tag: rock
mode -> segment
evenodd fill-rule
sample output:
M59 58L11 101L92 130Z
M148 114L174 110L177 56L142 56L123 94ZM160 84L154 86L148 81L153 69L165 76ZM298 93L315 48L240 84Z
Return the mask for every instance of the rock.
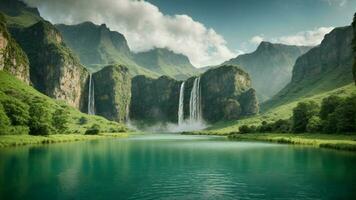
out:
M166 76L162 76L157 79L148 78L142 75L138 75L132 79L132 92L130 110L130 119L135 120L142 120L152 122L177 122L178 106L179 98L180 82Z
M123 66L119 65L110 65L105 67L101 70L93 74L94 93L95 105L95 114L102 116L110 120L121 122L128 120L128 114L131 97L131 77L127 68ZM83 103L82 111L87 112L88 92L89 84L87 80L86 88L84 104Z
M64 43L61 35L57 29L53 25L46 21L41 21L27 28L13 28L11 31L14 37L28 56L30 64L30 79L36 89L52 98L64 100L70 105L79 109L81 101L82 94L88 74L87 70L81 65L78 58L68 49Z
M12 37L7 28L4 16L0 13L0 69L8 72L13 75L27 84L30 82L29 63L27 56L18 44Z

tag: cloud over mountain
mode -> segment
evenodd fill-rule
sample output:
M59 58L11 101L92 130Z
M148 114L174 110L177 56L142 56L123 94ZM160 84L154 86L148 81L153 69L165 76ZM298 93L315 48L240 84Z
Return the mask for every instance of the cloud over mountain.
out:
M42 16L54 23L76 24L85 21L91 21L97 24L104 23L113 30L123 33L125 36L131 49L136 52L145 51L157 47L163 48L165 47L177 53L181 53L189 57L190 61L196 66L216 65L235 56L235 53L229 50L223 37L210 28L205 27L202 23L195 21L188 15L165 15L154 5L145 1L117 0L60 0L23 0L30 5L38 7Z

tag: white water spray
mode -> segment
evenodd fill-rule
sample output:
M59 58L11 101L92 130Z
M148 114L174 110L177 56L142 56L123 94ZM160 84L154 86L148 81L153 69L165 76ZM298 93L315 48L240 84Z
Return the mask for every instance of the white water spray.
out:
M95 107L94 90L94 83L92 79L92 75L90 72L89 79L89 86L88 103L88 114L91 115L95 115Z
M184 89L185 83L184 81L181 85L180 89L179 100L178 116L178 125L181 125L183 123L184 119Z
M190 101L189 106L190 104L190 121L193 122L200 122L202 119L201 104L201 100L200 81L200 77L199 77L194 80L194 82L193 87L191 91Z

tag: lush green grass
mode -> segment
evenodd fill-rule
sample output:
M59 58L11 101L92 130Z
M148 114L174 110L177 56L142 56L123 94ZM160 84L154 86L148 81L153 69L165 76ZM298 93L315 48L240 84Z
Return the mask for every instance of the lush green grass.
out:
M67 105L64 101L54 100L42 94L30 86L27 85L22 82L6 72L0 71L0 99L5 98L16 99L28 105L28 100L36 97L40 99L48 105L48 109L52 114L57 108L63 107L69 112L69 116L68 129L65 133L83 133L94 124L100 125L102 132L123 132L127 131L126 125L115 122L107 120L104 118L99 116L89 115L82 113L73 107ZM79 120L82 118L86 118L86 123L80 125Z
M0 148L3 147L7 147L24 145L45 144L64 142L69 142L78 141L89 140L100 139L117 137L121 138L128 137L128 133L102 133L98 135L93 135L71 134L59 134L44 136L21 135L6 135L0 136Z
M229 138L240 140L263 141L279 143L293 144L304 145L311 145L316 147L329 148L341 150L356 151L356 135L343 135L321 134L281 134L275 133L277 134L268 133L264 134L260 133L254 134L234 134L229 136Z
M221 122L214 124L205 130L191 133L192 134L201 134L226 135L232 132L237 132L240 126L245 125L260 125L262 121L273 122L279 119L289 119L292 115L293 108L300 102L309 100L313 100L319 103L323 100L322 99L331 95L336 95L341 97L345 97L350 95L356 92L356 88L353 83L346 86L330 91L326 92L316 95L304 98L301 98L294 101L274 108L266 111L255 116L248 117L235 121Z

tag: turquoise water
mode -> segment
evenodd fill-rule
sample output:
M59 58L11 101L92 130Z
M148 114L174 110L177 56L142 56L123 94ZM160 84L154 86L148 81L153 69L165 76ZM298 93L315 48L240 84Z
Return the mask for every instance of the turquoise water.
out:
M167 134L154 135L150 134L134 136L126 139L114 139L56 144L44 146L10 148L0 149L0 199L169 199L310 199L356 199L356 154L346 152L313 148L296 146L250 142L237 142L217 137L199 136L187 136Z

